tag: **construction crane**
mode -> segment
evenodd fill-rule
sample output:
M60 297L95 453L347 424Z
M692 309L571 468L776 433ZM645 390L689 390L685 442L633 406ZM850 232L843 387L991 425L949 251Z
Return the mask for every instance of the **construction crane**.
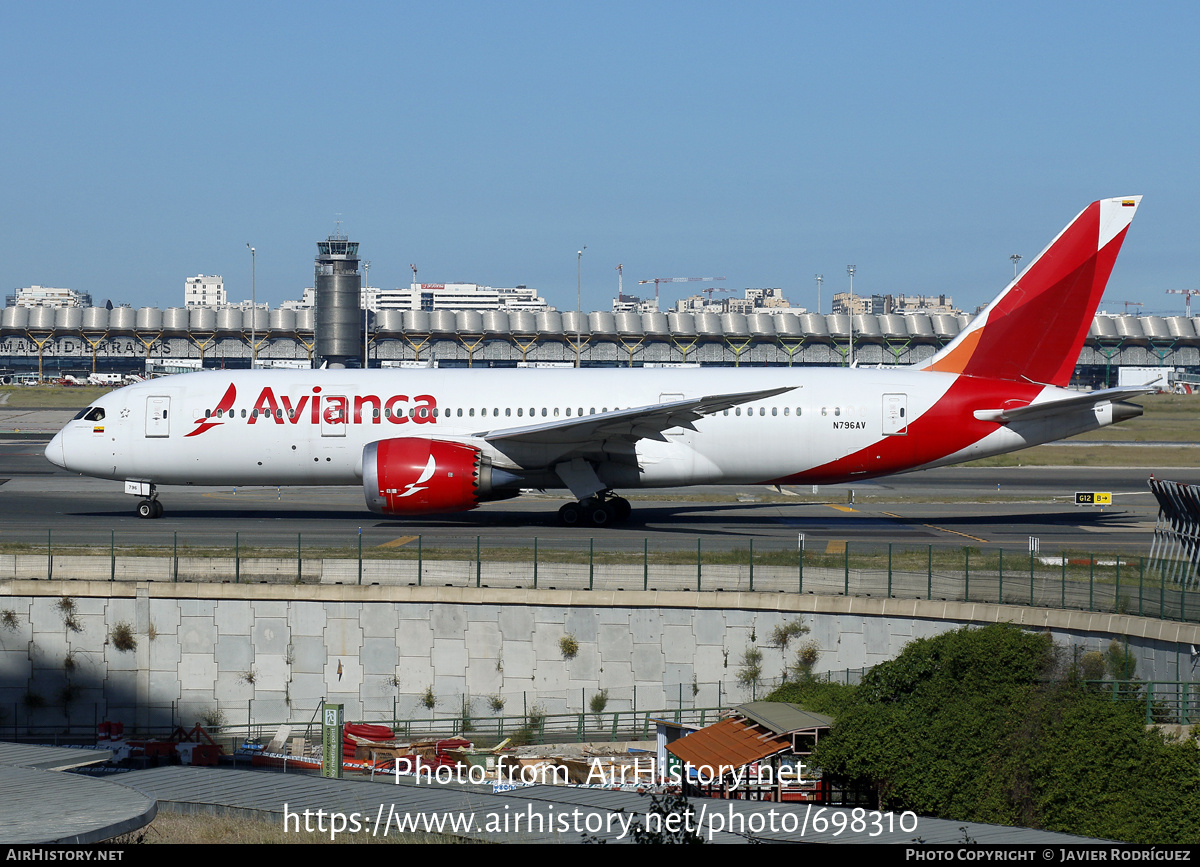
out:
M653 283L655 286L655 298L657 303L659 297L659 284L664 283L697 282L705 282L724 281L726 277L695 277L681 278L677 277L675 278L656 278L649 280L643 280L639 281L639 285Z
M1165 290L1167 294L1180 294L1185 296L1185 316L1190 319L1192 315L1191 306L1191 300L1193 296L1200 295L1200 290L1194 289L1180 290L1176 288L1171 290Z

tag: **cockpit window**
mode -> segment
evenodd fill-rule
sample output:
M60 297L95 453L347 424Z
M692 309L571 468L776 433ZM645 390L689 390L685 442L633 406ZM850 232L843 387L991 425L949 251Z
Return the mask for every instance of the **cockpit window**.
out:
M95 406L88 407L80 411L74 418L74 420L85 420L93 422L102 421L105 417L105 412L102 407Z

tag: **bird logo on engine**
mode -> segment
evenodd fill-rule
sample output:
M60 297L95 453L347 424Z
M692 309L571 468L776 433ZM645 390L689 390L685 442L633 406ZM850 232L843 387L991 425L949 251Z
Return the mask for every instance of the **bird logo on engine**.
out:
M427 463L419 478L414 482L407 485L404 491L398 494L397 498L407 497L426 489L424 485L433 475L436 470L436 463L434 455L430 455Z

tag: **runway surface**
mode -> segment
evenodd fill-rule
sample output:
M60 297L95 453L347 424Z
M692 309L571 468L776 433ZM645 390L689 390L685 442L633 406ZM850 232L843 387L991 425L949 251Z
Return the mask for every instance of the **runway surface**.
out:
M705 550L744 547L752 539L756 550L795 548L802 532L809 550L822 550L849 541L856 545L972 546L1027 551L1029 536L1039 537L1042 552L1118 550L1132 554L1147 552L1158 509L1146 486L1149 469L1047 468L943 468L853 485L856 502L848 504L850 485L796 489L787 497L765 487L741 486L629 492L635 512L628 522L616 528L564 528L557 525L556 510L567 498L547 493L487 504L470 513L389 520L367 511L361 488L161 488L165 514L160 520L141 520L134 513L136 498L123 494L121 482L87 479L58 469L43 459L44 440L0 441L0 543L109 546L115 539L117 545L255 547L296 548L298 533L304 547L354 548L361 530L363 548L410 544L419 535L424 545L467 547L526 546L537 536L539 546L573 547L595 541L596 550L696 549L698 539ZM1110 491L1115 505L1104 509L1074 506L1075 491ZM1200 468L1154 469L1157 478L1200 484Z

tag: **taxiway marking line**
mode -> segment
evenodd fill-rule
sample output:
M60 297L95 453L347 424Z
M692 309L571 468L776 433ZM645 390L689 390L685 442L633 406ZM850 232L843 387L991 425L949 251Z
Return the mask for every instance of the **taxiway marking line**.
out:
M990 541L985 539L968 534L944 528L929 524L924 524L923 526L942 532L948 533L984 543L988 543Z
M410 543L418 539L419 537L415 535L410 535L408 536L402 536L376 546L380 548L399 547Z

